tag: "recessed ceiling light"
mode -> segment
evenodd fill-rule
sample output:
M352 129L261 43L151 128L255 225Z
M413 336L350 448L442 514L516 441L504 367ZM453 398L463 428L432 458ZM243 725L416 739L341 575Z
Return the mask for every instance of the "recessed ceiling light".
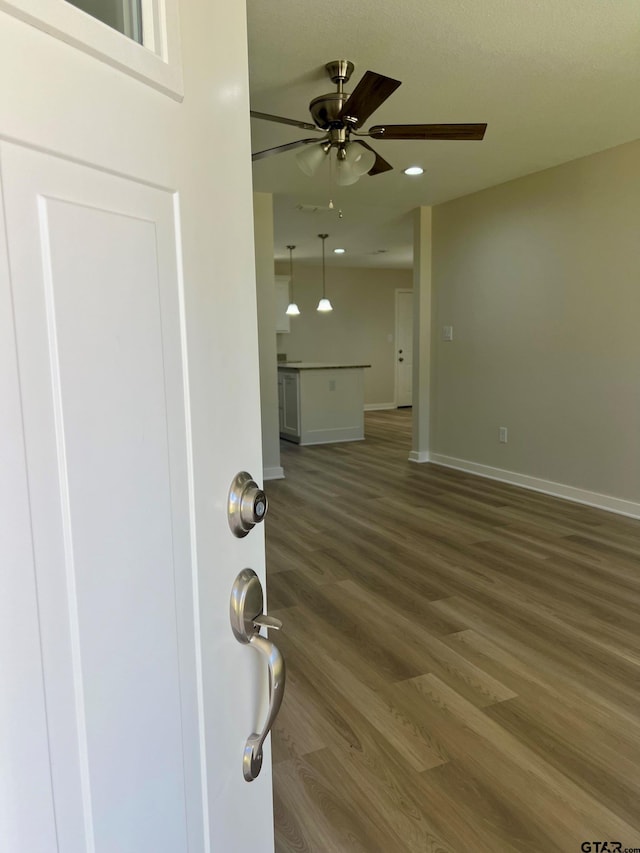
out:
M422 167L418 166L411 166L403 170L404 174L412 176L421 175L424 171Z
M346 250L343 248L336 248L332 251L337 254L344 254Z

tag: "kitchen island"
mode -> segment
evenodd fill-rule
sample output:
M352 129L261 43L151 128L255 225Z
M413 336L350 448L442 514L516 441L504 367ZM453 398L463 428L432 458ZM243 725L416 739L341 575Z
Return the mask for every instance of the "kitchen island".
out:
M316 363L308 362L283 362L278 365L278 382L280 433L281 438L303 445L364 440L364 370L371 365L364 364Z

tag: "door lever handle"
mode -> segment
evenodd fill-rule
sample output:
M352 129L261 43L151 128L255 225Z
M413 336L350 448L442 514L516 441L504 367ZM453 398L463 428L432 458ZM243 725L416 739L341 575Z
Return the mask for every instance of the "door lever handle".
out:
M243 774L246 781L252 781L259 775L263 760L263 744L274 723L280 708L284 694L286 675L286 670L283 656L273 642L257 633L250 638L250 644L266 657L269 669L269 707L266 719L261 732L251 734L246 741L243 757Z
M262 586L255 572L250 569L244 569L237 577L233 585L230 604L230 620L234 635L239 642L253 646L267 661L269 672L269 706L267 716L261 731L252 733L246 741L243 757L243 774L246 781L253 781L259 775L263 760L263 744L271 729L279 711L284 694L286 675L284 658L273 642L260 634L260 628L264 627L278 630L283 627L280 620L263 613L264 601Z
M274 617L268 616L265 614L261 614L253 620L254 624L258 626L276 630L282 629L283 623L278 619Z

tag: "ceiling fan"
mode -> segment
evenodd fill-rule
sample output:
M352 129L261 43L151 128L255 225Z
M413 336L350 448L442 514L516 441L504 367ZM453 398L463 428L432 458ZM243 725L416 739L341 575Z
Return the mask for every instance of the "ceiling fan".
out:
M400 81L368 70L350 95L344 91L344 84L348 82L354 70L354 64L347 60L335 60L324 65L337 90L315 98L308 105L314 124L251 110L251 117L323 133L322 141L312 137L298 140L251 154L254 161L298 148L305 149L297 154L298 165L308 175L313 175L333 148L337 151L337 183L343 185L355 183L363 174L378 175L394 168L361 138L401 140L483 140L487 123L458 124L374 125L364 132L359 128L379 106L401 85Z

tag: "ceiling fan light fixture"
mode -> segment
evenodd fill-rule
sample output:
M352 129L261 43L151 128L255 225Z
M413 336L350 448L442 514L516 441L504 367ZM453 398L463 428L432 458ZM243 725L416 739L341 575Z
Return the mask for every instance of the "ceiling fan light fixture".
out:
M366 147L360 142L351 142L347 149L346 160L351 166L353 170L359 177L369 172L375 163L376 157L375 153L370 149Z
M424 170L422 167L413 165L403 170L403 174L410 176L416 176L424 174Z
M296 156L296 159L299 167L307 176L312 177L314 176L324 161L331 147L324 143L318 144L311 144L302 149Z
M361 176L355 172L353 168L346 159L344 160L338 159L336 173L336 183L340 186L348 186L356 183Z
M376 160L376 156L374 152L358 142L350 142L342 148L338 150L337 159L337 171L336 180L338 185L343 186L351 185L357 182L360 177L370 171Z

